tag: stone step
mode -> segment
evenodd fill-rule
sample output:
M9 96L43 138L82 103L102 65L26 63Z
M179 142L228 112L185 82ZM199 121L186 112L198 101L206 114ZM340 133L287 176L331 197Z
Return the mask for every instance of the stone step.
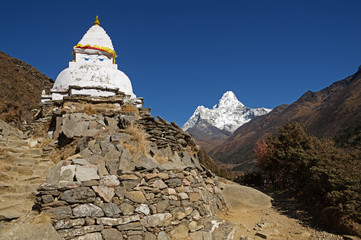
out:
M18 158L14 158L13 162L19 166L27 166L38 165L40 161L38 160L40 159L28 158L22 158L16 157Z
M41 156L43 153L42 149L38 148L21 147L16 147L14 148L7 148L7 149L9 152L18 153L28 154L33 155L37 155Z
M10 193L29 194L35 192L40 183L44 182L45 181L41 179L37 179L38 182L32 183L28 182L30 183L8 183L0 185L0 197L1 197L9 193Z
M22 182L26 182L33 183L34 181L46 179L46 177L33 174L34 175L28 176L17 176L16 179L17 181Z
M14 157L14 158L18 157L19 158L24 156L24 153L20 153L16 152L17 153L11 152L7 152L7 153L10 157Z
M11 148L14 147L27 146L27 142L23 140L17 140L5 139L1 139L0 142L0 146L3 146Z
M6 193L15 192L16 190L13 185L8 183L0 182L0 198L2 193Z
M14 176L14 174L10 172L0 172L0 183L3 182L8 182L13 180Z
M10 170L10 172L15 172L19 174L20 175L33 175L34 171L33 172L33 168L32 166L28 167L30 166L12 166Z
M22 216L30 211L31 211L33 205L33 201L31 197L26 198L28 199L23 199L27 196L21 195L19 198L15 197L8 197L8 199L12 199L11 201L0 199L0 219L14 219L19 217ZM24 198L21 200L15 200L18 199L22 199L20 198Z
M38 169L34 169L34 175L44 176L45 179L48 174L50 170L51 169L41 169L43 170Z
M2 203L12 201L21 201L29 199L31 200L35 198L35 197L32 192L25 192L21 193L7 193L0 196L0 202Z

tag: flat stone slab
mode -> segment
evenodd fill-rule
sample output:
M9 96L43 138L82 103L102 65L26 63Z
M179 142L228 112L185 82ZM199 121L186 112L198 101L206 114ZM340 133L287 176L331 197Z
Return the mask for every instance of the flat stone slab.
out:
M253 188L240 185L236 184L224 184L222 187L222 192L226 205L230 211L235 211L241 208L249 208L264 209L269 208L272 206L271 202L272 198L265 194Z
M95 180L99 179L99 175L97 173L97 166L95 165L88 165L84 166L77 166L75 175L77 180L82 182L83 181Z

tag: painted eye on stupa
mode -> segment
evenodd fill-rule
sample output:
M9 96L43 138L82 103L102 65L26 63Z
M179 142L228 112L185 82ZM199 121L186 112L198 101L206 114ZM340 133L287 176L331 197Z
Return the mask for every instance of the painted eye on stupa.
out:
M82 58L86 61L89 61L89 58L84 58L86 57Z

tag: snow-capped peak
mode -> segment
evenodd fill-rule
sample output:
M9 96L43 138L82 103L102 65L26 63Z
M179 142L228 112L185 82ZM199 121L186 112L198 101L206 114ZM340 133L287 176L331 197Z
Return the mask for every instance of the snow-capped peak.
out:
M245 106L238 100L235 94L231 91L227 91L222 97L216 105L211 109L207 108L203 106L198 106L194 113L187 122L183 125L182 129L185 130L195 127L200 122L206 122L215 127L230 134L234 132L237 128L251 120L256 116L264 115L271 111L271 109L262 108L252 109Z
M237 98L235 94L231 91L228 91L224 93L222 97L216 105L214 105L213 109L218 108L227 108L231 107L231 108L240 106L244 106Z

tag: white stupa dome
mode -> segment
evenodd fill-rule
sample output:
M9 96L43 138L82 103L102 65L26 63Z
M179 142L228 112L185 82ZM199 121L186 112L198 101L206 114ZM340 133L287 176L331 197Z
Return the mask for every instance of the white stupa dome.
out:
M118 70L115 61L116 54L111 40L107 33L99 24L98 18L96 18L94 25L87 31L78 44L74 46L73 53L75 57L74 61L69 63L69 68L64 69L58 76L51 91L52 91L52 100L58 100L70 94L79 94L95 96L109 96L117 94L119 91L124 93L132 98L136 97L133 92L130 80L123 72ZM76 89L76 91L70 92L71 88Z
M98 18L97 20L96 18L94 25L89 29L76 46L74 46L74 49L79 48L92 48L102 50L111 53L114 57L115 59L116 55L116 54L111 40L109 36L106 32L99 24Z

